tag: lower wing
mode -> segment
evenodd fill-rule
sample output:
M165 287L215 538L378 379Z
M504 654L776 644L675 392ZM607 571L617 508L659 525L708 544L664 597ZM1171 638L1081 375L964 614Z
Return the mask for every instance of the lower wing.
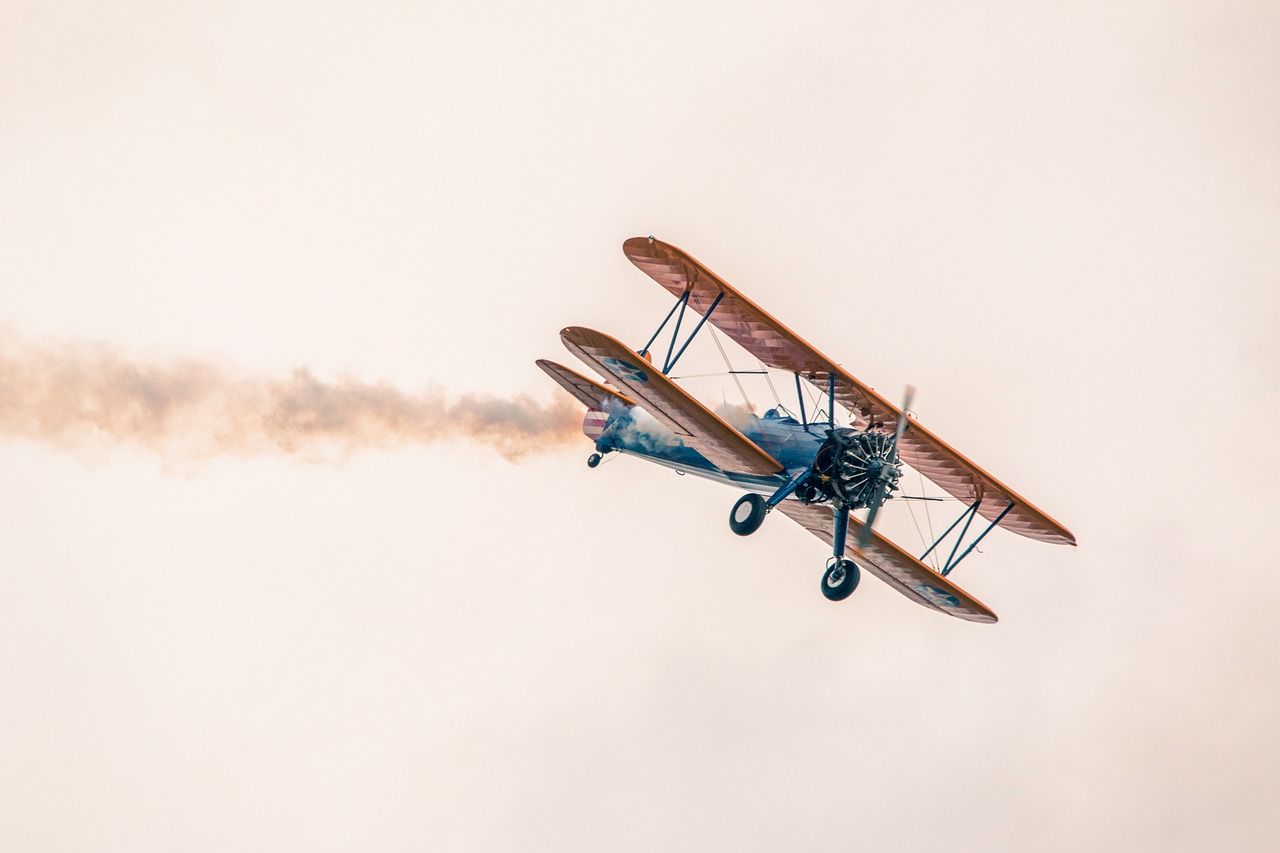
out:
M872 530L864 549L851 548L848 554L859 566L887 583L906 597L922 605L964 620L983 623L997 622L996 614L971 595L902 549ZM805 504L788 498L776 506L782 512L828 544L833 542L834 517L832 507L824 505ZM849 537L856 542L864 526L855 518L849 517Z

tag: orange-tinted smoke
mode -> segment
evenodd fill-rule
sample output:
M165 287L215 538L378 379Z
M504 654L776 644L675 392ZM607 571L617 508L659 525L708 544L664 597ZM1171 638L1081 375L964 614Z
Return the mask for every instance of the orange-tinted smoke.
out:
M185 359L151 363L130 359L104 344L36 344L0 330L0 437L32 440L68 449L90 449L112 444L131 444L152 449L165 458L190 460L221 454L285 453L307 459L322 459L365 448L386 448L463 439L490 446L509 459L580 440L581 410L567 398L542 403L529 396L448 395L436 386L412 394L383 383L369 383L344 376L327 382L303 368L279 378L256 377L205 361Z

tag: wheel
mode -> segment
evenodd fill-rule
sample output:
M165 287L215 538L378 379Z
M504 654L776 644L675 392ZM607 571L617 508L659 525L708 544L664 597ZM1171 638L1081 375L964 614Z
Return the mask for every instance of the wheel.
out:
M588 467L593 469L599 465L603 457L598 453L593 453L588 457L587 462Z
M860 570L854 562L845 558L832 564L826 571L823 576L821 585L824 596L831 601L841 601L851 595L858 585L860 578Z
M762 524L767 512L766 501L761 495L750 493L740 498L731 510L729 523L732 530L737 535L746 536L755 532Z

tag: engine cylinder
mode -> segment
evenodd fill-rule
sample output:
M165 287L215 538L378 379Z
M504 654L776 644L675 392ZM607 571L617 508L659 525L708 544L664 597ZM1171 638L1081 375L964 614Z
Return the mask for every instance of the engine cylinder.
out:
M838 428L831 431L816 455L812 473L798 491L798 497L809 502L828 500L840 502L850 509L866 508L875 500L878 491L882 491L886 500L896 488L902 471L894 458L893 436L876 432L862 432L847 428Z

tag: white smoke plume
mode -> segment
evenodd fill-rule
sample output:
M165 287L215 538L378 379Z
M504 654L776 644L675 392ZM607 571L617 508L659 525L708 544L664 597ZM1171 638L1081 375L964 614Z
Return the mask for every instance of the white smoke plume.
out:
M641 407L629 407L609 400L603 409L611 416L621 418L613 428L612 436L619 444L653 454L659 454L682 443L676 434ZM732 404L716 406L715 413L739 430L751 430L754 413L745 406Z
M74 343L37 344L0 329L0 438L30 440L70 450L90 451L113 445L136 445L152 450L168 461L197 461L221 454L248 455L283 453L307 460L328 459L366 448L386 448L463 439L492 447L508 460L580 440L581 411L567 397L543 403L527 395L500 397L471 394L451 397L435 385L416 393L342 376L326 382L302 367L283 377L259 377L207 361L183 359L152 363L129 358L107 345Z
M615 427L613 437L621 445L654 454L660 453L680 442L674 433L641 408L635 407L626 412L626 406L609 401L605 408L610 414L623 417Z

